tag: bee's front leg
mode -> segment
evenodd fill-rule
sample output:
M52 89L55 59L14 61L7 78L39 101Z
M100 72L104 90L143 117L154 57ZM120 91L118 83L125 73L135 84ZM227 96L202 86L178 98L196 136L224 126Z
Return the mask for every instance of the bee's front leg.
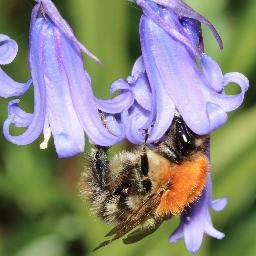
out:
M108 183L109 169L109 164L108 155L107 153L108 147L104 147L96 145L95 148L91 149L91 151L89 155L89 162L91 173L93 176L96 183L97 181L98 186L102 188L103 189L105 189Z
M109 163L107 157L107 148L102 147L98 146L94 146L87 155L85 170L82 172L79 185L80 195L84 201L86 201L97 214L100 215L101 209L105 203L106 200L109 195L109 192L107 188L108 184L109 170Z

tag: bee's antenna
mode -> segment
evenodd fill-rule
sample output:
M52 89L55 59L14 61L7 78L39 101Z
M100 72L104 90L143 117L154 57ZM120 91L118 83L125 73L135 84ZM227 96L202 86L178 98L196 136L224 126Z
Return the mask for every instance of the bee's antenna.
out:
M146 144L149 136L148 129L144 129L144 141L141 157L141 171L143 176L147 177L149 168L148 158L146 150Z

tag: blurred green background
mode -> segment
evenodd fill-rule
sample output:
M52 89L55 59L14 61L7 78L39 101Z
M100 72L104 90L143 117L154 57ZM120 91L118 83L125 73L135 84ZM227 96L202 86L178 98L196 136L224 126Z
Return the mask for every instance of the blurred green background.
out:
M134 245L125 246L119 240L99 251L91 253L92 249L103 240L103 236L111 228L90 214L87 208L77 196L77 181L84 164L83 155L68 159L58 160L52 144L46 152L39 149L41 138L32 145L19 147L4 140L1 132L0 140L0 256L46 256L121 255L126 256L145 255L149 256L162 255L189 255L185 248L183 240L175 244L168 244L168 237L178 223L177 218L165 223L154 235ZM213 197L229 196L229 204L222 213L212 213L214 225L226 234L225 239L218 241L205 236L199 255L220 256L239 255L256 256L256 206L255 202L256 184L256 87L254 83L256 76L256 0L207 0L191 0L185 1L210 19L220 32L224 42L224 50L220 52L210 32L204 28L206 52L218 61L224 72L239 71L248 76L251 82L251 86L242 107L230 115L229 122L212 135ZM99 66L90 60L86 60L86 66L92 76L94 88L98 97L107 97L109 86L115 79L128 76L134 61L140 54L138 28L140 10L125 0L54 0L63 15L70 23L79 39L104 62L105 66ZM34 4L34 0L0 0L0 33L7 34L19 43L19 54L13 63L2 68L18 81L25 81L29 76L27 61L28 31L31 10ZM6 119L7 100L0 99L0 123ZM31 90L26 96L22 104L26 108L32 111L33 92ZM232 93L237 88L229 88Z

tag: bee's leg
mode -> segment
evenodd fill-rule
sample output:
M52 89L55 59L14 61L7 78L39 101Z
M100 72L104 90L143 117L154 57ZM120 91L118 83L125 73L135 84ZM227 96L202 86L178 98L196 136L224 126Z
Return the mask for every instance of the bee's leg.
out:
M152 185L150 180L148 176L149 168L149 163L147 153L147 149L146 144L149 134L147 129L145 129L145 139L143 149L140 157L141 162L140 169L140 174L142 178L141 183L143 192L147 193L148 192L150 191Z
M93 148L90 153L90 161L91 171L94 176L95 182L96 180L98 184L102 189L106 188L108 182L109 168L109 164L108 157L107 153L108 147L104 147L96 145L94 150Z
M146 151L143 151L140 157L141 159L141 168L140 168L142 176L148 176L149 167L149 163L148 158Z
M128 234L127 237L122 241L126 244L129 244L137 242L141 240L147 236L152 234L153 233L159 228L162 223L162 221L154 219L156 218L153 218L149 219L139 228Z
M102 217L103 213L104 206L106 203L106 201L109 197L108 185L109 169L109 163L107 159L107 148L96 146L94 149L93 147L88 155L87 153L86 165L84 171L82 172L79 185L80 195L83 200L90 205L93 211L98 215Z
M142 178L141 182L142 188L143 193L146 193L150 191L152 186L152 183L148 176L149 166L148 157L146 152L144 152L141 156L141 165L140 170Z

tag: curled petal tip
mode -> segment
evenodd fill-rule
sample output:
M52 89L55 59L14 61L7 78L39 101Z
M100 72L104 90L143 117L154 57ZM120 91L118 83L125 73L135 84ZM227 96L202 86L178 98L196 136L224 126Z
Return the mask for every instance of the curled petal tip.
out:
M208 227L205 231L208 235L216 239L220 240L224 238L225 236L225 234L221 232L216 229L215 229L212 225Z
M214 237L219 240L220 240L224 238L225 236L225 234L221 232L217 232L220 233L216 236Z
M214 211L221 211L225 208L228 203L228 198L219 198L221 199L213 200L211 203L211 207L212 207Z
M177 243L182 237L179 237L174 234L169 238L169 242L173 243Z
M184 234L183 226L184 228L184 223L180 223L180 224L177 228L171 235L169 238L169 242L174 243L175 243L179 240L183 238Z
M14 40L7 36L3 34L0 34L0 65L4 65L8 64L12 62L16 56L18 51L18 46L16 42Z
M249 81L247 77L246 77L242 74L238 72L232 72L225 74L223 78L223 82L224 86L230 83L235 83L239 85L241 89L242 92L244 93L248 90L249 86Z

